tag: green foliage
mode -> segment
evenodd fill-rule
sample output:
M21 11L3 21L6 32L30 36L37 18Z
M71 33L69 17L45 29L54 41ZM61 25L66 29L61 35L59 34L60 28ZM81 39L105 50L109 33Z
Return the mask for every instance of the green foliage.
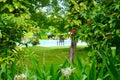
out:
M15 45L16 47L16 42L20 42L19 43L21 42L21 38L23 37L25 32L30 31L31 27L35 27L36 25L36 23L30 20L30 14L28 13L28 9L29 9L26 5L22 4L25 2L23 0L21 1L16 1L13 0L9 1L2 1L1 0L0 5L2 5L2 7L0 7L0 29L1 33L0 42L0 46L1 48L0 53L4 53L3 52L7 53L10 48L10 50L14 49Z
M92 57L96 56L96 62L97 66L96 67L96 71L94 70L95 68L95 66L92 67L94 68L90 68L95 72L91 73L90 74L89 79L91 76L91 74L93 75L100 76L100 79L103 79L103 77L102 75L106 74L107 77L110 76L110 79L114 80L118 80L118 79L114 77L117 76L113 74L117 73L115 74L119 75L116 70L119 70L120 66L115 67L115 65L119 64L119 61L116 60L120 59L119 54L120 53L118 49L119 49L119 40L118 42L120 35L120 30L119 32L120 27L118 22L120 22L119 20L120 14L119 6L120 2L119 0L95 0L89 1L91 0L86 1L76 0L70 0L69 3L70 8L68 13L67 16L68 23L66 28L70 29L74 29L78 31L76 32L75 36L74 36L76 39L80 39L84 41L88 42L88 43L92 48L93 49L95 54ZM113 58L111 51L111 46L117 47L116 48L116 56ZM78 20L80 21L79 26L78 24ZM108 71L108 75L107 76L106 71ZM95 80L95 77L92 78ZM75 37L76 36L78 36L79 37ZM100 74L97 73L101 72L100 73ZM101 65L103 64L104 66ZM104 59L105 57L105 61Z
M39 59L37 54L30 48L23 49L22 48L22 53L21 51L18 50L21 50L21 49L19 46L18 49L17 47L14 55L13 54L14 58L13 59L10 55L8 58L4 58L0 59L1 64L2 62L0 75L1 79L9 79L13 80L16 75L23 74L26 76L27 76L27 80L31 80L35 79L42 80L94 80L92 79L97 80L98 79L105 80L119 80L119 75L118 77L119 71L120 70L116 70L114 63L114 61L112 57L103 56L103 62L101 67L100 72L97 73L97 63L96 58L94 58L88 62L91 62L88 64L86 64L77 54L75 59L76 59L74 63L72 63L67 59L60 65L57 68L54 66L54 62L49 68L48 66L44 64L43 67L40 63L40 60L37 59ZM62 72L63 69L69 70L70 69L72 70L73 68L73 72L68 76L64 76L64 74ZM25 63L28 59L30 60L29 64L25 64ZM57 49L53 47L54 48L48 48L50 52L51 49L52 50ZM9 63L12 59L13 63ZM46 48L42 48L45 50L46 50ZM24 54L23 52L24 50L25 52ZM53 61L55 62L57 60ZM6 66L6 63L8 65ZM58 49L57 51L59 52ZM93 54L95 53L90 53ZM14 60L17 59L19 60ZM10 67L11 66L12 64L12 67ZM9 68L5 68L7 67L8 67ZM81 52L80 54L82 54ZM10 66L8 66L9 64ZM7 74L6 72L7 70ZM3 75L4 73L4 77ZM26 78L24 79L26 80ZM39 54L40 56L40 53Z
M92 64L89 74L88 80L92 80L90 79L96 80L96 59L94 57Z
M19 47L21 46L17 47L11 51L9 49L9 53L11 53L10 57L8 54L5 58L5 55L4 57L0 57L1 58L0 63L0 79L4 79L2 80L6 79L10 79L13 80L14 78L14 76L17 72L17 74L23 72L25 68L23 67L26 66L22 63L19 62L22 61L25 56L25 54L19 53L21 51L21 47Z
M114 37L114 36L119 34L119 30L116 25L118 25L119 19L120 14L119 16L119 14L120 10L118 9L120 2L119 0L117 1L119 2L113 1L108 1L107 5L106 3L105 5L104 0L103 1L99 1L93 0L89 3L89 1L83 1L75 0L71 0L70 3L70 9L68 13L68 25L70 26L66 28L72 29L71 28L71 27L77 30L78 33L77 34L81 40L89 42L91 45L91 43L96 44L96 42L99 42L105 39L107 33L111 34L112 37ZM114 11L113 9L114 7ZM112 5L109 5L110 4ZM91 42L92 41L94 42Z

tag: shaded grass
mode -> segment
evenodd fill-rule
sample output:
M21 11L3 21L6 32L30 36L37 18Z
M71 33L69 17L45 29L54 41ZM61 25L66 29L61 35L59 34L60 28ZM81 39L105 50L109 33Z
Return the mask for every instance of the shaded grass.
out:
M33 52L37 57L38 61L40 65L40 66L44 66L45 64L46 67L50 67L52 63L55 67L56 67L60 66L59 65L64 63L64 61L69 57L68 53L69 55L69 48L70 50L69 46L63 47L64 46L51 47L47 47L35 46L31 46L33 47L24 48L23 54L24 53L24 51L25 53L28 48L32 54ZM78 56L81 60L81 62L86 63L90 62L89 61L89 58L90 48L86 47L82 47L78 46L76 50L76 56ZM29 59L27 57L24 62L26 62L24 63L30 65L31 63Z

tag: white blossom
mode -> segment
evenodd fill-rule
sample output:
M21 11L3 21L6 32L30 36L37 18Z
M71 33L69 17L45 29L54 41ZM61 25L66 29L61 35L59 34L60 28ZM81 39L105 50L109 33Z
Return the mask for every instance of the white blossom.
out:
M68 67L64 69L61 69L62 74L65 76L69 76L74 72L75 68L72 69L71 67Z
M15 75L14 80L26 80L27 78L28 77L24 74L19 74L21 75Z

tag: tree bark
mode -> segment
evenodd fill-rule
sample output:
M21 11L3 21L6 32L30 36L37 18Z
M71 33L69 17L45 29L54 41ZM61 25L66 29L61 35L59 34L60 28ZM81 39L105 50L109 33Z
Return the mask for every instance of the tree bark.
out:
M76 42L73 40L71 40L71 45L69 55L70 61L73 62L74 61L74 57L76 49Z

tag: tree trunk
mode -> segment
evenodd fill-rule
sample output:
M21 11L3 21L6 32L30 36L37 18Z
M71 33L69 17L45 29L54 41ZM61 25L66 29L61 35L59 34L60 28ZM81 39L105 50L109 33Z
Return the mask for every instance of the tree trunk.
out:
M73 62L74 61L74 57L76 49L76 42L73 40L71 40L71 45L69 55L70 61Z

